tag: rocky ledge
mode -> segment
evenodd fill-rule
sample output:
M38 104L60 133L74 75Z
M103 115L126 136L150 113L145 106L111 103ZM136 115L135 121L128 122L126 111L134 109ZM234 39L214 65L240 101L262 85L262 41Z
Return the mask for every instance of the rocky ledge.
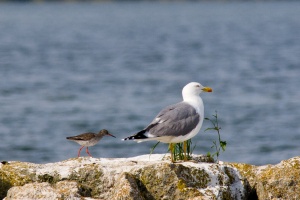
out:
M300 199L299 175L300 173L300 157L293 158L282 162L276 165L256 166L246 164L234 163L228 163L186 162L171 163L166 155L158 154L154 154L150 156L146 155L130 158L101 159L86 157L75 158L60 162L45 164L37 164L22 162L7 162L3 161L0 167L0 199L5 198L5 200L16 199L122 199L133 199L131 200L148 199L218 199L222 200L255 199ZM194 157L198 160L199 156Z

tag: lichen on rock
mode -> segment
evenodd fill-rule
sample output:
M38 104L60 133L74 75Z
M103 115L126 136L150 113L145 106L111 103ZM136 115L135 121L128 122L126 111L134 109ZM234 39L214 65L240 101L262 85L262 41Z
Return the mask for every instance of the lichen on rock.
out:
M39 182L30 183L23 186L17 186L13 187L8 191L7 195L6 200L27 199L65 199L65 197L75 199L80 199L80 195L78 195L78 186L76 182L64 181L62 181L55 184L51 184L47 182L37 183Z
M300 158L299 157L285 160L274 166L270 165L264 167L258 168L259 172L257 175L257 183L256 188L259 199L300 199Z
M238 170L242 176L243 180L249 182L248 195L249 199L275 200L284 199L300 199L300 157L296 157L283 161L278 164L274 165L255 166L247 164L239 163L226 163L229 165L238 169Z

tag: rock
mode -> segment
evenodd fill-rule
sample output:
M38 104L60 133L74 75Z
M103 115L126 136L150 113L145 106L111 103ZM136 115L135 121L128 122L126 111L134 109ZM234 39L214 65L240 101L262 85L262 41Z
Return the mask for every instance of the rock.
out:
M241 178L240 173L232 166L225 164L221 164L197 162L192 162L172 163L167 159L163 159L165 155L153 154L151 156L147 155L131 158L101 159L86 157L74 158L61 162L45 164L38 164L22 162L8 162L0 164L0 174L1 180L0 185L1 197L7 200L14 199L114 199L135 200L152 199L246 199L249 186L248 182Z
M300 199L300 157L297 157L285 160L276 165L257 166L240 163L214 163L192 162L172 163L168 160L164 159L164 155L155 154L157 155L146 155L132 158L100 159L87 157L75 158L60 162L45 164L37 164L21 162L3 162L0 166L0 198L11 199L125 199L135 199L139 200L146 199L259 199Z
M164 155L157 154L152 156L146 155L132 158L100 159L85 157L75 158L60 162L45 164L37 164L22 162L3 162L0 165L0 198L11 199L108 199L116 200L171 199L184 199L205 200L218 199L222 200L251 199L268 200L291 199L300 199L300 186L299 182L300 170L300 156L283 161L276 165L257 166L240 163L218 163L193 162L171 163L168 159L164 159Z
M286 160L285 160L276 165L255 166L246 164L229 163L229 165L238 169L244 179L247 179L250 185L249 195L249 199L269 200L296 199L300 199L300 157L296 157Z
M38 182L26 184L23 186L17 186L13 187L8 191L7 195L6 200L27 199L64 199L64 197L66 197L74 199L80 199L80 195L78 195L78 185L76 182L66 181L62 181L52 185L48 182L36 183Z

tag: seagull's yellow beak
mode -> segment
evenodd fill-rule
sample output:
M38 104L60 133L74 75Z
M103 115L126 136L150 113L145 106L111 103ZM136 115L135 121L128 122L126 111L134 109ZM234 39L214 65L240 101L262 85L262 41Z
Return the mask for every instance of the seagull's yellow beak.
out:
M203 89L202 87L202 91L207 92L212 92L212 88L208 87L204 87Z

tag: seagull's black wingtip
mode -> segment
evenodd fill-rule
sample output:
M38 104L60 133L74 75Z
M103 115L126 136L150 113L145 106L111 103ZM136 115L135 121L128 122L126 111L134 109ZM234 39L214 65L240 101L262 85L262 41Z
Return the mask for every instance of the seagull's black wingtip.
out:
M136 134L123 139L121 139L125 141L126 140L133 140L140 139L144 139L149 138L143 134L147 131L145 130L143 130L141 131Z

